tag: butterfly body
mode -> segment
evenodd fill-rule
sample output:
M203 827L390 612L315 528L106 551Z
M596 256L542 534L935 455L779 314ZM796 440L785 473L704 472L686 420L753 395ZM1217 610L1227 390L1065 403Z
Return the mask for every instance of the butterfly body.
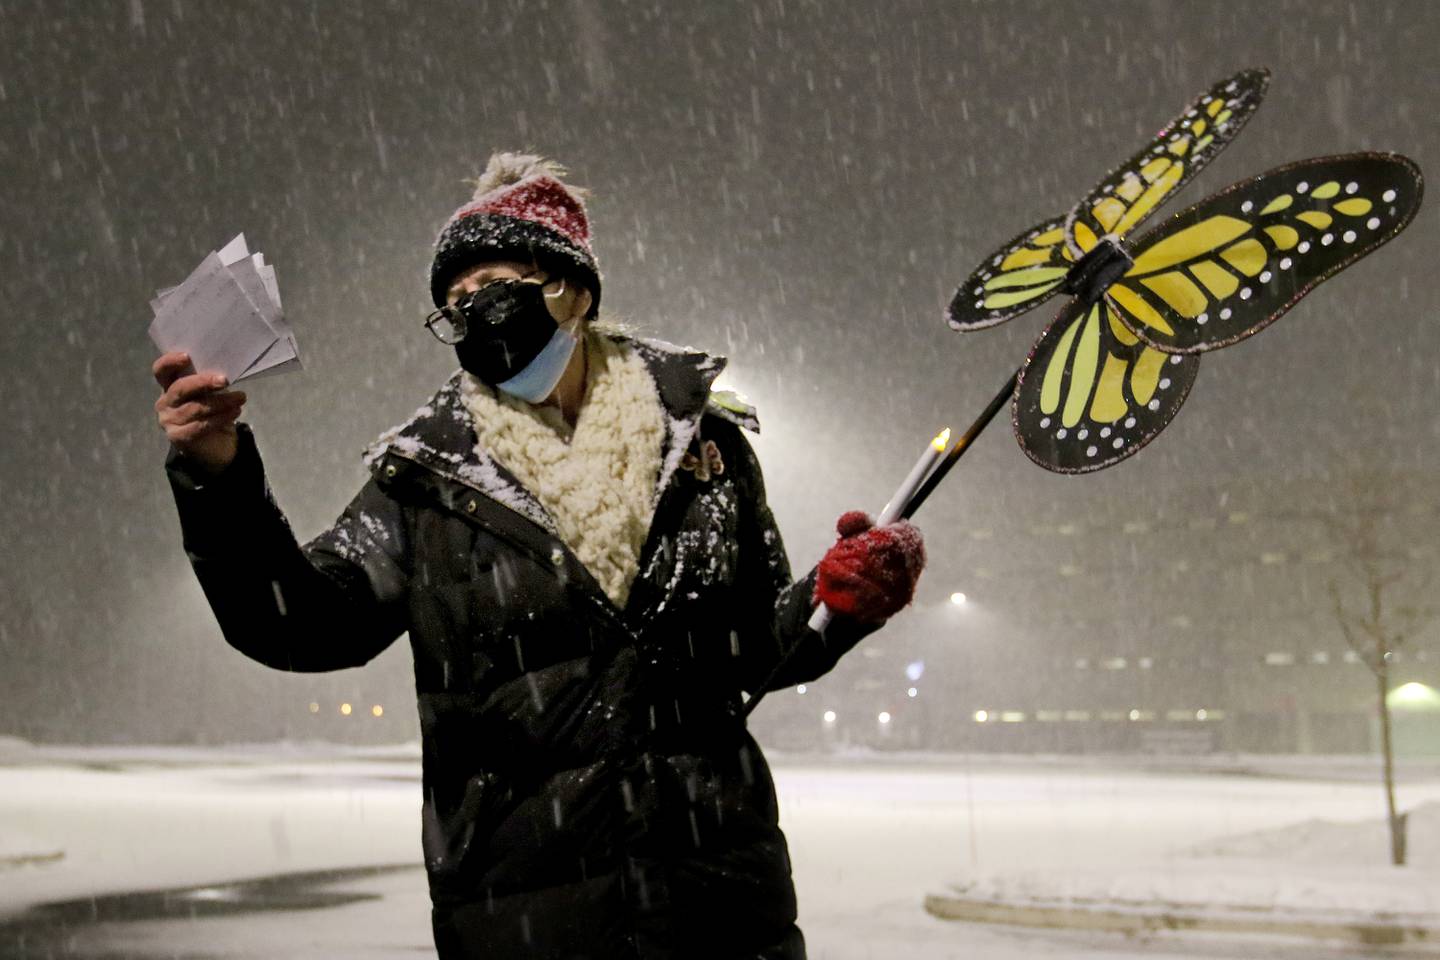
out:
M1070 268L1059 288L1061 292L1068 293L1087 304L1095 303L1117 279L1125 275L1133 267L1133 261L1118 238L1106 234Z

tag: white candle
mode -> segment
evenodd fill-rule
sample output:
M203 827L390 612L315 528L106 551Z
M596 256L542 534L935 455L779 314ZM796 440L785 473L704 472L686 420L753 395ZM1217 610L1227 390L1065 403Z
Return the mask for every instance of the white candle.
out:
M929 445L880 514L876 522L877 527L893 523L902 516L907 505L946 450L952 432L946 427ZM833 614L823 603L818 605L808 623L809 627L818 632L823 632L829 624Z

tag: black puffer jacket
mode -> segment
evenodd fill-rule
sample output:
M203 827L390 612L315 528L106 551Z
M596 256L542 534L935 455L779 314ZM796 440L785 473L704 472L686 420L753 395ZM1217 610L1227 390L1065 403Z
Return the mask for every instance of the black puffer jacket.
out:
M188 555L229 644L264 664L289 671L325 671L364 664L407 630L413 649L423 745L423 841L441 957L802 958L804 947L771 775L742 718L742 691L756 694L784 653L799 648L769 689L817 678L864 635L862 628L839 620L823 639L806 628L814 574L795 584L765 495L759 466L739 427L748 416L710 400L710 385L725 361L650 341L623 341L642 356L656 382L668 423L655 518L625 610L617 609L558 536L546 511L499 463L478 453L471 416L460 400L457 372L409 422L385 434L366 454L373 475L331 528L301 547L269 491L252 433L241 424L241 453L223 474L204 480L173 452L166 462Z

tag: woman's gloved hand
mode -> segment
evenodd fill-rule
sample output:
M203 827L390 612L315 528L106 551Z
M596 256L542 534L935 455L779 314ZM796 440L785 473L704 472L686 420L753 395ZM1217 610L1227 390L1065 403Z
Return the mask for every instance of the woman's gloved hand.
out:
M840 517L836 525L841 539L827 552L818 565L815 598L834 612L868 624L883 622L910 603L926 559L922 536L917 528L904 520L875 529L873 519L861 511L850 511Z

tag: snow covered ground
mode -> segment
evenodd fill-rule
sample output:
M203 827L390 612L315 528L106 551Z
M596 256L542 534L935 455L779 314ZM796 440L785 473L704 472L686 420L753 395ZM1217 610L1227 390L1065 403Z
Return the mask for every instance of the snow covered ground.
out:
M923 896L963 885L1015 895L1238 898L1264 906L1342 906L1351 910L1440 914L1440 771L1412 771L1400 789L1401 806L1412 810L1411 865L1399 870L1386 866L1381 794L1367 763L1191 761L1168 763L1045 758L856 756L841 758L772 757L811 956L815 960L1068 957L1333 958L1414 954L1184 934L1139 939L943 922L922 912ZM418 751L413 747L383 749L283 746L197 750L172 748L39 748L0 742L0 957L422 957L429 951L428 908L418 857ZM233 880L392 864L396 871L336 875L324 883L283 880L259 887L227 887ZM103 895L185 888L183 894L108 900ZM25 907L74 900L38 921ZM248 909L303 905L312 909Z

